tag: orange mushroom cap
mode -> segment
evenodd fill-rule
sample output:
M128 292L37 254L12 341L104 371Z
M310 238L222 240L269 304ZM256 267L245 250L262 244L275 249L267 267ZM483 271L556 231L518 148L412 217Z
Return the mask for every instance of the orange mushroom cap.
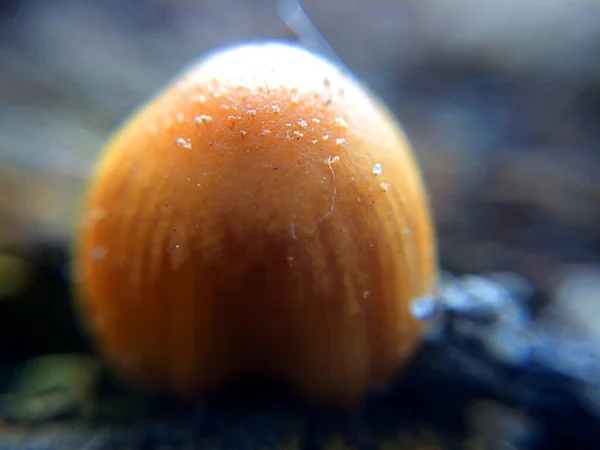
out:
M81 307L102 353L121 374L184 398L194 398L244 375L265 376L284 382L309 401L342 405L361 400L371 386L385 383L407 360L420 340L421 322L410 314L410 301L434 290L437 263L432 221L420 171L400 127L380 102L331 63L291 43L244 44L218 52L195 64L134 115L110 141L102 155L85 202L82 225L76 240L74 259Z

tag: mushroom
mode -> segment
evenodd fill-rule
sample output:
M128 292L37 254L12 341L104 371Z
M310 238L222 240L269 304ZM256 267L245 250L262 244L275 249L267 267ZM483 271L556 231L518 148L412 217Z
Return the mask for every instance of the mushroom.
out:
M383 385L406 364L421 339L422 321L410 314L411 300L433 292L437 268L436 245L427 194L417 162L400 127L384 106L357 81L328 61L300 47L283 42L248 43L218 51L191 66L138 111L113 136L102 153L84 203L74 250L76 288L83 314L99 349L118 374L183 399L194 399L241 377L263 377L285 383L306 401L332 405L347 405L360 402L371 387Z

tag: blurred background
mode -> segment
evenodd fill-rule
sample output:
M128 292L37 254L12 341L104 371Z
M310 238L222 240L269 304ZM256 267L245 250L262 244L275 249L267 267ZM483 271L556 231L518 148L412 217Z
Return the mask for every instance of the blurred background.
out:
M584 334L589 347L600 348L600 2L596 0L329 0L304 0L304 8L347 66L382 98L402 122L423 168L436 219L442 268L456 275L510 272L527 281L536 295L535 310L553 304L554 317L568 318L572 331ZM31 263L58 277L68 262L68 247L76 221L78 201L99 150L111 132L138 104L209 49L251 39L298 39L279 17L276 0L138 0L132 1L16 0L0 2L0 298L9 296ZM595 383L590 403L600 412L600 390ZM592 359L594 374L598 376L600 361Z

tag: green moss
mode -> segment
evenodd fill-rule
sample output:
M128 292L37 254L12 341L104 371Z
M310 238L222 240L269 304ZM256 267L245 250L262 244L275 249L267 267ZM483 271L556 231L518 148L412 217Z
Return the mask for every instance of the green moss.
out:
M0 408L6 419L22 423L36 423L68 416L80 418L89 417L93 410L95 391L101 375L101 363L93 357L86 354L59 354L40 357L25 364L17 371L14 382L7 393L0 400Z

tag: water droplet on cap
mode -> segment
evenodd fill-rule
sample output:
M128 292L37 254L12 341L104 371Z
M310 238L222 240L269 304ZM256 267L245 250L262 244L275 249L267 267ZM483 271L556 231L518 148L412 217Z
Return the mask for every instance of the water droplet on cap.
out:
M212 122L212 118L210 115L202 114L201 115L197 115L194 119L197 125L204 124L208 124Z
M177 145L183 148L189 149L193 148L192 147L190 140L191 139L186 139L179 137L176 140Z
M423 320L434 316L437 310L437 304L436 299L432 296L422 296L413 300L410 305L410 311L413 316L418 319Z
M348 126L347 122L341 117L337 117L334 122L336 126L340 127L341 128L347 128Z
M92 259L97 260L101 260L105 258L107 251L104 246L99 245L97 246L96 246L92 249L91 254Z

